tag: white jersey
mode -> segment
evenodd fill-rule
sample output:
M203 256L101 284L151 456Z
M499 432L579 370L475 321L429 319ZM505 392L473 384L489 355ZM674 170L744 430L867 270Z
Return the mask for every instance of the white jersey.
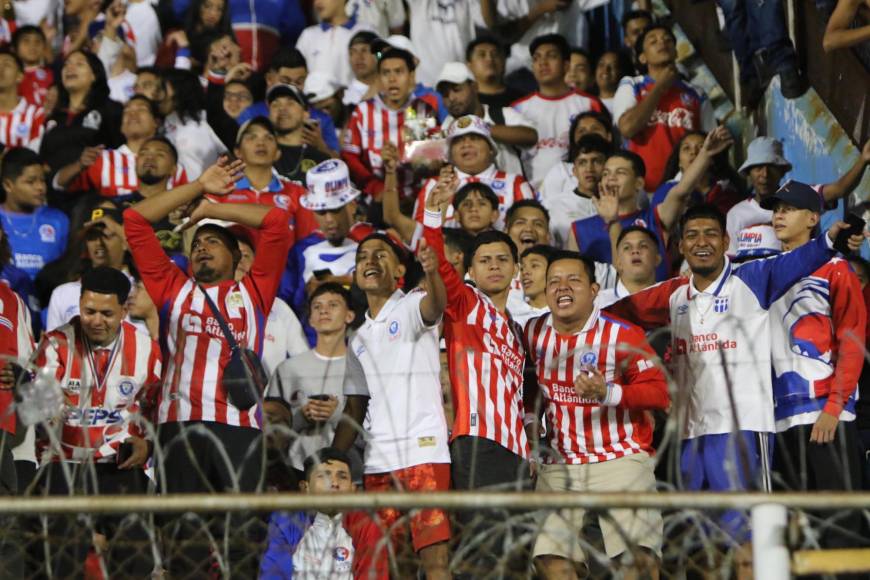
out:
M404 26L406 15L404 4L401 0L347 0L346 5L346 12L349 17L356 18L359 22L368 24L377 34L381 38L387 38L392 30L400 29Z
M371 26L351 18L348 22L340 26L333 26L322 23L305 28L297 40L296 47L306 59L308 71L319 71L328 73L342 86L347 87L354 78L350 67L349 54L349 41L358 32L364 30L372 30Z
M383 473L428 463L449 463L450 459L441 390L438 324L426 326L420 312L420 303L426 292L418 289L405 294L398 289L373 320L367 312L365 322L350 341L347 355L344 395L369 395L368 413L363 426L366 432L365 474Z
M416 81L432 87L437 80L443 66L447 62L465 62L465 49L469 42L475 37L474 20L471 8L471 3L467 0L408 0L408 8L410 15L410 38L420 62L416 70Z
M573 172L573 164L566 162L561 162L554 165L546 175L540 189L541 202L548 211L550 218L550 230L554 245L565 250L572 231L572 224L576 221L597 215L597 211L591 198L585 197L577 193L578 182Z
M126 6L125 23L129 25L128 35L133 37L133 45L136 53L137 67L152 66L155 62L158 50L162 40L161 27L155 9L150 2L142 0L134 2L128 2Z
M262 361L269 377L273 373L280 363L289 358L305 352L310 348L302 326L294 312L283 300L276 298L267 319L263 343Z
M353 580L352 562L355 551L352 539L343 524L345 515L341 513L331 516L317 512L312 523L305 531L293 554L292 577L304 580L316 580L328 578L332 580Z
M676 383L685 394L685 420L682 437L688 439L706 435L731 433L737 430L774 433L774 417L771 362L771 335L768 311L774 301L786 293L791 286L827 262L834 254L827 234L795 250L767 259L751 261L736 267L727 260L721 275L702 292L696 289L692 278L672 278L614 303L608 310L625 319L638 322L649 331L669 324L672 336L672 366Z
M570 126L575 117L586 111L603 111L603 106L597 97L576 91L571 91L560 97L546 97L536 92L512 104L526 118L532 122L538 133L538 143L534 146L523 151L523 162L530 180L536 188L540 186L544 178L553 166L563 161L568 151Z
M183 123L177 113L173 112L164 120L164 135L177 149L179 156L178 163L186 169L189 180L196 180L205 169L215 163L219 156L226 152L226 148L220 139L206 121L204 111L199 122L187 118Z

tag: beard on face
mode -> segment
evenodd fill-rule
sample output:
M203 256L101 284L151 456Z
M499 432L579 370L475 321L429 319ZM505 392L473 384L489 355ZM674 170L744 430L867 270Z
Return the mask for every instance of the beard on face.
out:
M152 172L146 172L139 176L140 182L147 185L155 185L168 177L169 176L163 176L157 175Z
M212 283L218 281L220 276L218 272L213 268L209 266L204 265L194 272L194 276L197 282L206 283Z

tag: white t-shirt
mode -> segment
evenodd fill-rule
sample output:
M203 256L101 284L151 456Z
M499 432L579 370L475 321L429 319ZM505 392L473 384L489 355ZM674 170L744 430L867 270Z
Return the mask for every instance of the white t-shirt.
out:
M177 149L179 156L178 162L185 167L190 180L196 180L205 169L215 163L219 156L226 152L226 148L205 119L205 112L202 113L202 117L198 122L188 119L183 123L177 114L173 112L164 120L164 134Z
M497 154L495 160L495 166L500 169L506 172L518 175L523 175L523 168L522 163L518 154L522 150L516 147L497 142ZM520 126L524 127L535 128L534 124L517 110L512 107L502 107L502 114L504 121L504 126ZM491 126L496 124L491 115L489 105L483 104L484 114L483 120ZM445 133L448 133L450 127L455 120L452 116L448 116L441 125Z
M110 98L122 104L127 103L134 93L134 86L137 75L131 71L125 70L119 75L108 79L108 83L110 90Z
M390 35L390 29L398 29L404 26L406 15L404 4L401 0L347 0L346 5L346 12L349 17L355 16L359 22L368 24L382 39Z
M553 166L544 179L540 190L542 203L549 213L550 219L550 230L554 246L565 249L571 234L572 222L596 215L597 211L591 199L578 195L575 191L578 185L577 180L573 173L573 164L565 162L561 162Z
M162 40L160 24L154 8L148 0L131 0L127 5L125 20L129 25L135 38L134 45L138 67L152 66L156 60L157 52Z
M348 45L351 38L358 32L362 30L373 30L369 24L352 20L341 26L332 26L322 23L305 28L297 40L296 47L305 57L308 70L329 73L341 86L348 86L354 78L350 66Z
M370 87L364 83L355 78L353 78L348 86L345 90L342 101L345 106L354 106L360 103L362 99L367 93Z
M267 372L270 376L282 361L306 351L310 348L301 324L294 312L283 300L276 298L267 320L263 345L262 360Z
M523 162L532 185L539 188L546 175L553 166L563 161L568 150L570 126L574 118L585 111L600 111L602 107L598 101L591 97L572 91L558 98L546 97L536 92L516 102L513 106L527 119L531 122L538 132L538 141L536 145L523 151Z
M355 259L358 243L346 237L340 246L334 246L329 241L325 240L307 247L303 252L304 263L303 280L306 284L314 276L314 272L321 270L329 270L334 276L341 276L349 274L355 270Z
M405 294L397 290L373 320L367 313L365 322L349 342L344 389L344 395L369 395L368 412L363 426L366 432L365 474L384 473L428 463L450 463L447 429L443 408L440 371L438 323L426 327L420 312L420 303L426 292L418 289Z
M750 257L763 257L781 252L781 243L776 237L772 225L773 211L762 209L754 197L738 203L730 209L727 215L726 229L730 239L728 253L729 257L739 259Z
M420 62L416 70L416 82L429 86L434 86L444 64L448 62L464 62L466 45L475 37L474 20L471 8L471 3L467 0L408 0L408 8L410 15L410 38Z

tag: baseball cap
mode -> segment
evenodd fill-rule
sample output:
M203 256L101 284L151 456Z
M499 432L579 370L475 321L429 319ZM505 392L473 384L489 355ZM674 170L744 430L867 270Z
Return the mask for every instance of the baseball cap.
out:
M808 210L814 212L822 212L822 199L818 192L809 185L798 181L790 180L777 191L777 192L761 201L761 207L768 210L772 210L778 202L800 209Z
M783 147L782 142L771 137L758 137L749 144L747 151L747 157L745 161L739 169L739 173L745 175L753 166L762 165L772 165L784 167L786 171L790 171L793 167L785 158L783 154Z
M333 210L338 209L354 200L360 195L360 191L356 189L350 179L347 166L343 161L336 159L329 159L318 164L306 173L306 181L307 191L300 199L300 203L304 208L314 211Z
M306 109L308 105L304 95L295 86L287 84L276 84L269 89L266 96L267 103L270 104L276 99L280 97L288 97L294 99Z
M454 139L464 135L474 134L483 137L490 145L493 151L497 151L497 146L491 136L491 131L488 124L484 120L477 116L473 115L466 115L455 120L448 129L447 136L448 148Z
M337 80L328 73L317 71L309 73L304 84L304 91L307 98L313 102L320 101L332 97L341 87Z
M447 83L457 85L469 81L475 80L473 75L469 68L465 63L459 62L447 62L443 67L436 82L436 89L440 92L442 89L442 84Z
M264 116L257 116L245 122L239 129L236 136L235 145L238 146L247 131L254 126L260 126L268 130L272 135L277 136L274 126L268 118Z

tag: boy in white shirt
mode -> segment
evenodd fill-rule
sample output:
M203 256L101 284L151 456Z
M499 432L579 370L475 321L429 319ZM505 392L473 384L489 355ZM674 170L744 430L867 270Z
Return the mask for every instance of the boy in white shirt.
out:
M348 86L353 79L348 55L349 41L359 30L372 30L371 25L357 21L354 16L348 17L345 6L345 0L319 0L313 5L320 24L307 27L298 38L296 48L304 55L309 71L329 72L343 86Z

